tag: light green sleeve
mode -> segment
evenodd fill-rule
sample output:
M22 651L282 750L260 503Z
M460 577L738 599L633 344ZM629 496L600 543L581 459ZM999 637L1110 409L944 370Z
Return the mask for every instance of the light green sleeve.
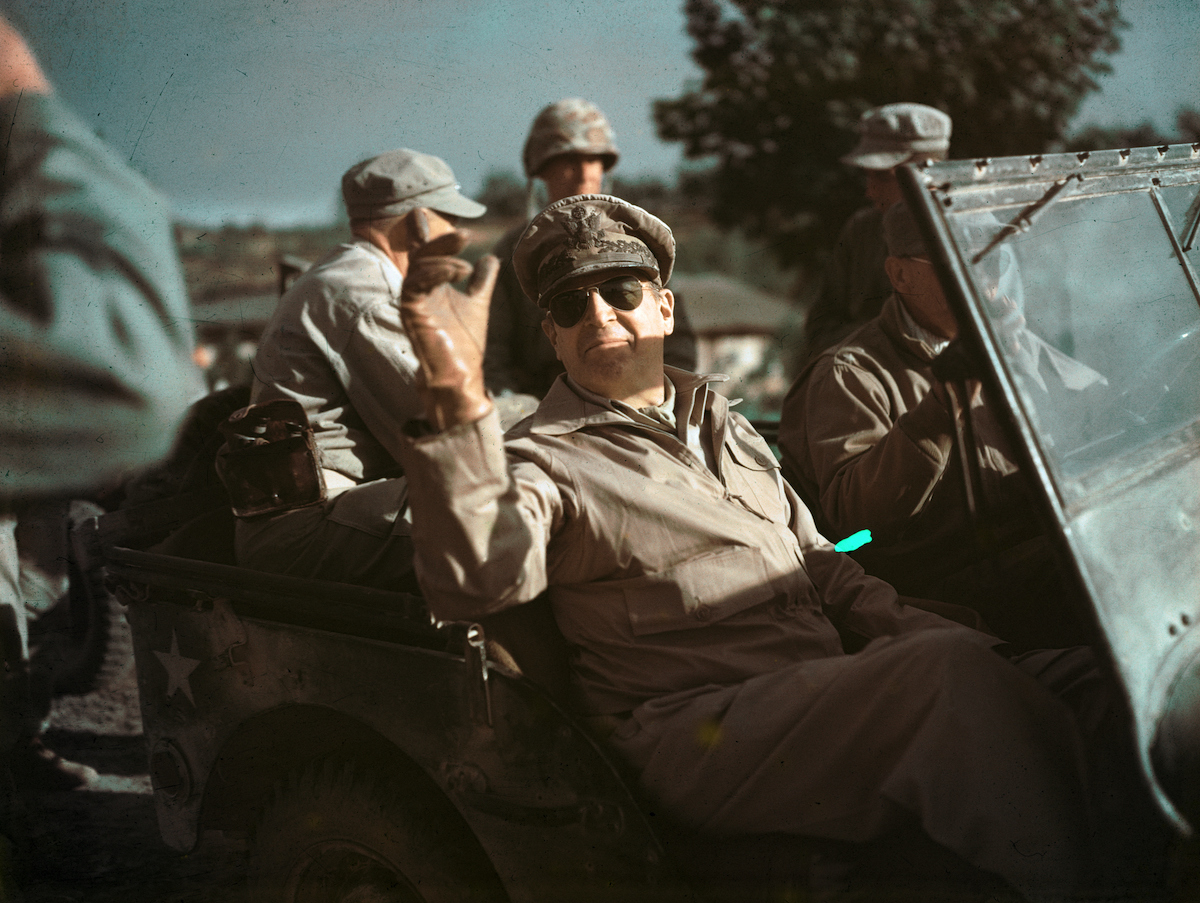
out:
M0 104L0 494L14 496L80 491L96 487L166 455L188 404L203 390L193 361L190 313L166 201L109 150L66 107L53 97L27 94Z

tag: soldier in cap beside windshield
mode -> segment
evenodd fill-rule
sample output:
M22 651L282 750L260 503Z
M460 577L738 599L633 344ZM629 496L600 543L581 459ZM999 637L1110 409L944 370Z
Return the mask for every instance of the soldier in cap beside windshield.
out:
M545 107L533 121L521 158L529 186L528 199L530 218L539 208L535 201L535 181L542 181L550 204L571 196L601 192L605 175L620 159L613 129L604 115L592 102L571 97ZM523 223L504 235L492 250L501 262L501 271L493 298L485 360L485 375L488 387L498 396L502 405L521 404L528 411L544 396L563 369L541 329L543 313L522 291L511 263L512 251L527 224ZM676 297L676 330L667 340L666 363L685 369L694 369L696 358L695 337L684 311Z
M1018 460L975 378L950 387L935 375L933 361L958 335L958 324L943 291L923 237L909 207L903 202L893 205L882 219L888 255L884 263L893 289L878 316L808 363L787 394L781 413L779 443L785 475L813 510L819 529L839 539L869 528L873 540L854 555L868 572L889 582L904 594L969 606L979 612L994 631L1019 649L1086 643L1090 635L1074 614L1083 603L1072 599L1074 583L1060 574ZM1085 388L1103 377L1052 350L1024 328L1008 335L1052 358L1062 384ZM979 478L969 494L956 439L960 431Z
M865 171L867 206L859 210L844 225L823 276L820 292L809 308L805 324L805 347L800 361L805 362L824 349L836 344L878 314L893 289L882 264L887 254L882 233L882 217L889 207L902 199L894 169L904 163L946 159L952 128L951 118L938 109L918 103L893 103L866 111L859 122L859 144L840 161Z
M1011 662L995 651L1002 641L908 604L818 534L808 510L783 480L768 445L711 385L723 378L665 367L662 344L673 328L673 236L662 220L611 196L587 195L555 203L531 220L512 257L521 286L543 312L543 327L565 368L535 412L504 434L481 382L487 303L444 285L405 295L400 310L424 375L428 426L402 449L410 490L418 573L429 611L439 619L473 621L544 596L569 647L575 706L633 768L650 798L690 827L721 834L783 832L856 842L882 838L901 825L918 824L936 841L1040 900L1107 878L1094 860L1081 743L1094 724L1076 719L1049 688L1095 672L1088 650L1052 650ZM842 636L867 641L858 652L846 654ZM484 280L497 261L485 257L477 269Z
M399 316L399 300L422 267L437 266L442 245L451 240L453 254L461 247L457 221L482 215L486 207L461 195L451 168L437 157L401 148L351 166L342 179L342 194L350 220L351 239L335 247L301 276L282 297L255 354L251 402L256 405L289 400L299 403L311 427L323 498L305 498L287 510L240 516L235 529L238 564L272 572L372 585L393 590L416 588L411 569L412 550L406 505L407 485L397 456L404 424L422 414L422 401L416 390L417 362ZM238 477L223 473L232 493Z

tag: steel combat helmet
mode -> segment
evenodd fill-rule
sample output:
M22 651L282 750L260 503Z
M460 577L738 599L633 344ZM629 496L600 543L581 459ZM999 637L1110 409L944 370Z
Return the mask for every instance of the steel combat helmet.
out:
M546 161L556 156L571 153L602 156L605 172L616 166L619 156L612 127L600 109L588 101L578 98L567 98L545 107L534 120L523 149L523 163L527 179L534 178Z

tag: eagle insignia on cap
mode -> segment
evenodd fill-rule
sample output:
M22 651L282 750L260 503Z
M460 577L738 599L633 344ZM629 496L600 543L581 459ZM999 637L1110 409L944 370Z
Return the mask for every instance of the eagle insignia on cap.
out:
M581 205L573 208L562 227L567 237L567 247L574 250L581 250L591 246L597 246L604 240L604 234L600 226L601 214L595 209Z

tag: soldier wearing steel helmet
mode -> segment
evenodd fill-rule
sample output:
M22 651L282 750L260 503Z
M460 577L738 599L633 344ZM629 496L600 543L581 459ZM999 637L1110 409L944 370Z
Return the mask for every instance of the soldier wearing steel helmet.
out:
M581 98L567 98L545 107L534 120L523 149L522 160L529 187L529 217L538 211L534 199L537 179L543 182L550 204L571 196L597 193L602 190L605 174L617 164L620 156L611 124L597 106ZM524 223L507 233L493 249L502 266L492 301L484 374L489 388L507 404L520 401L509 396L528 396L527 405L543 397L564 368L540 328L544 313L522 292L511 263L512 251L525 227ZM666 363L686 369L694 369L696 359L695 338L684 311L676 304L676 332L667 340Z
M902 198L895 170L904 163L946 159L952 128L951 118L938 109L920 103L894 103L867 110L859 121L859 144L840 161L863 171L866 179L866 198L871 204L857 211L844 225L824 274L821 290L806 316L804 362L846 338L850 333L878 315L893 289L883 266L887 254L882 227L883 214Z

